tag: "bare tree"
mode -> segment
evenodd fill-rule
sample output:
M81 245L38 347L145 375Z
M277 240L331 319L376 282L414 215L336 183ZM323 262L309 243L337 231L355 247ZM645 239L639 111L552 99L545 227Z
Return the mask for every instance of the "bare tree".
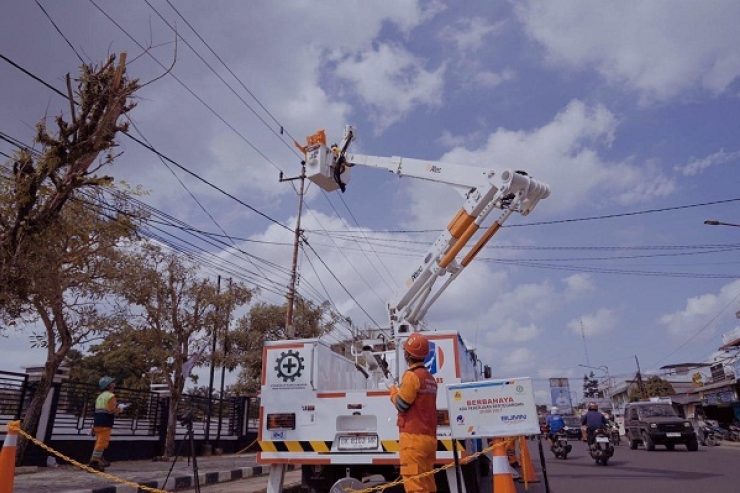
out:
M121 238L133 235L136 229L136 213L129 215L120 199L110 199L112 178L96 175L100 168L114 160L115 135L128 128L118 120L134 107L131 97L138 87L138 81L126 78L125 53L117 66L113 55L101 67L83 66L74 95L71 78L67 77L70 106L70 121L56 117L56 132L49 131L43 119L37 126L34 141L43 147L38 154L25 149L18 152L5 180L0 180L0 316L7 325L40 322L43 330L35 339L47 349L47 358L42 376L22 425L24 431L33 435L37 426L41 407L60 364L71 348L106 329L111 317L104 307L107 295L106 280L116 274L117 244ZM21 440L18 449L18 462L22 459L27 441Z

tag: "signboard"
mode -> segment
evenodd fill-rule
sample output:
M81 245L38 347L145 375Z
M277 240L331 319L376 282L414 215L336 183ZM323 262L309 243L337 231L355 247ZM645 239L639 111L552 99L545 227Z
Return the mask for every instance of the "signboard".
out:
M573 410L569 385L569 380L566 378L551 378L549 379L551 391L551 401L552 405L558 407L561 414L571 414Z
M451 433L453 438L458 439L480 437L498 437L539 434L540 430L532 386L530 378L516 378L504 380L493 380L447 385Z

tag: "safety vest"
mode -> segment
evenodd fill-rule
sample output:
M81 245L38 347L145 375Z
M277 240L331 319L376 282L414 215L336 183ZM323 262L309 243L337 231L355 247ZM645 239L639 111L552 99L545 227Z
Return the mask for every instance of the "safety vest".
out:
M97 397L95 405L94 426L113 427L114 425L114 412L109 409L110 400L116 398L112 392L106 390Z
M420 385L417 395L407 412L398 414L397 424L401 433L421 434L436 437L437 419L436 399L437 395L437 384L435 379L422 363L417 363L408 368L407 372L411 372L418 378Z

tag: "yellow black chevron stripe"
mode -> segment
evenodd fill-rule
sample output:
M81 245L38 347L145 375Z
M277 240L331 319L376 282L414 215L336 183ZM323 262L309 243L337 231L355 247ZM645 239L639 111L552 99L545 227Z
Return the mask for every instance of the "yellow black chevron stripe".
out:
M310 452L327 453L331 451L332 441L260 441L259 444L261 451L266 452Z
M260 441L258 443L262 452L308 452L327 453L331 451L333 441ZM399 452L400 448L398 440L382 440L381 444L384 452L393 453ZM448 452L452 452L452 440L437 440L437 451ZM465 446L463 440L457 440L458 451L465 451Z

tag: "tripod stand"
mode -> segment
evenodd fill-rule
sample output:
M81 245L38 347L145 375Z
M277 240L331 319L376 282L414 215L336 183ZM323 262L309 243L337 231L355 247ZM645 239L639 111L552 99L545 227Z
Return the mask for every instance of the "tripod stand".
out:
M200 488L197 461L197 455L195 451L195 446L192 416L192 412L189 411L179 420L181 425L185 425L187 429L186 436L181 440L165 480L161 488L164 489L182 449L187 440L189 443L189 451L188 460L192 460L192 464L195 493L200 493Z

